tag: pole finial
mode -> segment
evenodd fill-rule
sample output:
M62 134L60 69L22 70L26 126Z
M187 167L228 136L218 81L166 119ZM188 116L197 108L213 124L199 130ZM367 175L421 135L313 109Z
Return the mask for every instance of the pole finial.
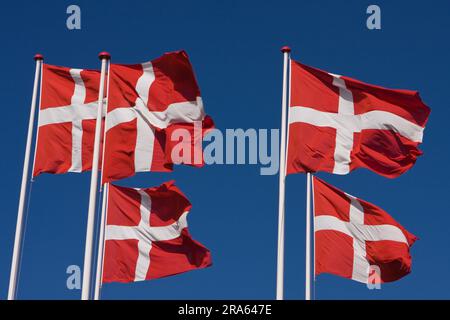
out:
M39 60L43 60L44 59L43 55L38 53L38 54L35 55L34 58L35 61Z
M281 48L281 52L286 53L287 53L291 52L291 48L288 46L284 46Z
M100 52L99 55L98 54L100 60L104 59L108 59L108 61L111 57L111 56L108 52L104 51L102 52Z

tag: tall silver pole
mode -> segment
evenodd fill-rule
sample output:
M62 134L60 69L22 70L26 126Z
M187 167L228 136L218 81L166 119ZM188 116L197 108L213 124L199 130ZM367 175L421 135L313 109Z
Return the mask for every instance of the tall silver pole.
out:
M103 194L101 215L100 230L99 229L98 246L97 258L96 271L95 283L94 296L94 300L99 300L100 298L101 285L102 281L104 249L104 239L106 219L107 207L107 200L109 188L109 184L107 182L103 187Z
M90 297L91 276L93 245L96 199L98 182L98 166L100 149L102 121L104 94L104 86L107 64L110 58L109 52L102 52L98 55L101 60L101 74L99 87L98 106L96 122L94 145L90 191L88 215L85 248L84 265L83 274L82 291L81 300L88 300Z
M36 62L35 73L32 97L28 127L28 131L25 152L21 186L17 219L14 244L9 286L8 293L8 300L13 300L16 298L17 280L18 271L20 263L20 255L22 243L23 223L26 194L27 193L28 179L29 165L33 133L35 112L36 106L40 73L42 69L43 55L37 54L33 57Z
M98 241L98 248L96 266L96 272L94 290L94 300L99 300L100 298L102 282L104 249L104 233L106 221L107 205L107 200L109 188L109 184L105 183L103 186L103 194L100 225ZM108 109L108 103L110 83L110 79L111 71L110 73L111 62L108 67L108 75L106 95L106 103L105 120L104 127L107 128L108 126L108 119L107 115ZM102 168L104 168L105 157L106 135L106 128L103 133ZM103 171L102 169L100 180L103 184Z
M307 180L306 203L306 247L305 253L306 251L305 259L306 257L305 264L305 300L310 300L311 298L311 239L311 173L308 172L306 176Z
M283 80L282 103L281 132L280 159L279 184L279 195L278 218L278 239L277 270L276 293L276 300L283 300L284 294L284 235L285 213L285 197L286 155L286 113L288 96L287 98L288 78L288 67L289 57L291 49L285 46L281 50L284 59L283 70Z

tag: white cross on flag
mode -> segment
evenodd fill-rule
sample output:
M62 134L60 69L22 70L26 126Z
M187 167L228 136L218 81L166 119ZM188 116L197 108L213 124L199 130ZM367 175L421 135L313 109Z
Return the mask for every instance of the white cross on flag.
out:
M201 144L203 135L214 126L211 118L205 116L202 100L193 69L185 51L178 51L165 54L159 58L149 62L131 65L117 64L110 64L110 89L107 112L105 147L105 159L103 173L103 181L108 182L131 176L137 172L154 171L168 171L172 169L173 160L172 153L175 144L171 137L174 130L179 129L189 133L190 141L181 141L188 147L184 149L187 154L180 154L185 161L177 162L201 167L203 163Z
M173 275L195 269L205 268L212 265L210 251L198 242L192 239L187 228L187 217L191 204L182 192L171 181L165 183L158 187L144 189L120 187L110 184L108 189L107 214L107 223L105 231L105 248L103 272L103 282L129 282L147 280Z
M380 283L396 281L411 272L411 258L409 250L417 238L406 230L387 213L380 208L370 203L350 195L315 177L313 178L314 192L315 270L316 275L323 273L329 273L364 283L373 283L373 279ZM374 276L373 272L379 273Z
M41 90L41 100L39 114L37 140L33 177L45 172L50 173L80 172L92 169L92 164L95 124L100 77L100 71L69 68L43 64Z
M291 99L289 111L289 136L287 162L287 174L302 172L311 172L324 171L337 174L347 174L354 169L362 167L369 169L381 175L393 178L399 176L413 166L417 157L423 153L417 147L422 141L423 133L430 111L420 98L418 92L388 89L364 83L352 78L331 74L291 60Z

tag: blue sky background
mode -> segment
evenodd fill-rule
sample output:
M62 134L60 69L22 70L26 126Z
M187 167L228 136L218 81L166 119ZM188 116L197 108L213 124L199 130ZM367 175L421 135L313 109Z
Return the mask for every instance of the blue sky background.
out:
M0 138L2 178L1 190L2 218L0 225L0 298L6 298L7 293L34 68L33 54L39 52L45 55L45 63L84 68L99 68L98 53L104 50L110 51L114 62L136 63L150 60L167 51L186 49L195 68L207 111L214 119L218 128L279 128L282 72L282 56L278 49L285 44L292 46L293 58L322 69L388 87L418 89L432 111L422 148L425 154L409 172L393 181L362 169L347 176L318 175L347 192L381 206L410 231L421 238L412 248L413 273L398 282L383 285L381 291L369 290L362 284L329 275L319 276L316 283L316 299L448 299L450 280L449 205L450 179L446 164L450 155L450 146L448 141L450 52L450 3L446 1L376 1L382 12L382 30L370 31L366 27L368 1L101 1L16 1L3 3L0 18L1 61L0 94L3 112ZM199 169L178 166L172 174L142 174L118 183L124 186L143 187L154 186L173 178L194 204L189 219L191 234L212 250L214 265L210 268L149 282L104 285L103 297L107 299L271 299L275 297L278 176L260 176L257 165L216 165ZM18 294L19 299L79 299L80 291L66 289L66 266L74 264L82 266L83 260L90 173L59 175L42 175L33 183ZM285 295L287 299L304 299L304 241L305 175L294 175L287 178L286 211L286 250ZM72 32L66 28L66 7L78 3L82 12L82 30Z

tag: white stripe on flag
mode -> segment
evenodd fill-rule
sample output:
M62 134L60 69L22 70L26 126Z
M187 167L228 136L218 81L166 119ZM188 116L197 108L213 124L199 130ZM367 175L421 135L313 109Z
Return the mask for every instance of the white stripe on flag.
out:
M139 252L135 272L135 281L141 281L145 280L148 271L150 266L150 252L153 241L138 241L138 250ZM139 227L145 230L146 228L150 227L151 197L143 190L137 189L137 190L141 197L140 211L141 217Z
M353 237L354 258L353 261L353 266L352 279L360 282L367 283L369 266L369 263L366 257L366 248L365 239L358 234ZM348 194L345 195L351 200L350 206L349 219L351 224L356 226L356 230L357 229L364 225L364 210L360 202L354 197Z
M354 145L354 133L358 133L364 130L376 129L377 130L391 130L415 142L422 142L424 128L402 117L390 112L377 110L355 115L353 96L352 92L346 87L345 80L338 75L330 74L333 78L333 85L339 89L339 99L338 112L324 112L309 107L297 106L290 107L289 118L289 124L296 123L305 123L320 127L328 127L336 129L336 135L334 157L334 164L333 173L338 174L346 174L350 172L351 155Z
M336 139L334 156L335 164L333 171L334 173L343 174L347 174L350 170L351 152L353 148L353 131L343 129L341 130L336 130ZM353 96L351 91L347 89L345 81L338 76L333 76L333 85L339 88L338 115L354 116L354 109Z
M42 109L39 113L39 127L50 124L66 123L73 122L79 120L95 120L97 115L96 114L97 112L98 102L93 102L83 105L74 105L58 107Z
M134 281L141 281L145 280L151 264L150 253L153 241L163 241L175 239L180 237L182 230L187 227L187 216L188 212L184 212L176 222L167 226L153 227L150 225L151 203L151 198L145 190L136 188L135 190L140 194L140 221L138 226L130 226L106 225L105 240L123 240L134 239L138 240L138 256L136 264L135 275Z
M148 102L148 97L150 88L155 79L151 62L142 63L143 73L136 83L136 89L138 96L135 102L136 106L135 110L137 117L137 136L134 157L135 172L141 172L150 171L153 158L153 149L155 136L153 128L146 118L141 114L141 110L148 110L147 104ZM137 107L141 105L141 108Z
M162 129L167 127L171 124L178 123L192 123L196 121L203 121L205 114L203 108L203 103L201 97L197 97L197 102L180 102L169 105L165 111L155 112L149 111L147 107L143 106L141 102L137 105L133 107L123 107L114 109L108 113L108 121L106 130L109 130L116 126L133 120L138 116L136 112L138 111L140 116L153 126Z
M82 120L72 121L72 149L71 166L68 171L71 172L81 172L82 170L82 139L83 133L82 124Z
M366 241L379 241L386 240L400 242L409 245L406 238L401 229L393 225L368 225L364 224L364 210L359 200L352 195L346 194L350 201L349 222L344 221L334 216L326 215L322 215L316 216L314 220L315 226L315 232L325 230L338 231L352 237L353 241L353 258L352 279L364 283L368 282L369 269L370 267L366 252Z
M148 98L151 85L154 81L155 80L155 76L153 70L152 64L151 62L147 62L142 64L143 73L138 80L136 86L136 91L139 97L136 99L141 101L142 105L147 106L148 102ZM136 106L138 103L138 101L136 101Z
M342 221L336 217L328 215L320 215L315 217L315 231L328 230L333 230L341 232L352 237L359 237L367 241L376 241L387 240L400 242L408 244L407 240L401 230L397 227L393 225L355 225L349 222Z
M71 166L68 171L71 172L82 172L82 138L83 132L81 119L78 119L72 122L72 157ZM70 73L75 83L74 92L71 99L71 106L79 106L83 105L86 97L86 89L83 80L81 76L82 69L70 69Z
M82 69L70 69L70 74L75 84L74 92L71 99L71 105L80 105L84 104L85 99L86 95L86 91L85 87L84 82L81 76Z

